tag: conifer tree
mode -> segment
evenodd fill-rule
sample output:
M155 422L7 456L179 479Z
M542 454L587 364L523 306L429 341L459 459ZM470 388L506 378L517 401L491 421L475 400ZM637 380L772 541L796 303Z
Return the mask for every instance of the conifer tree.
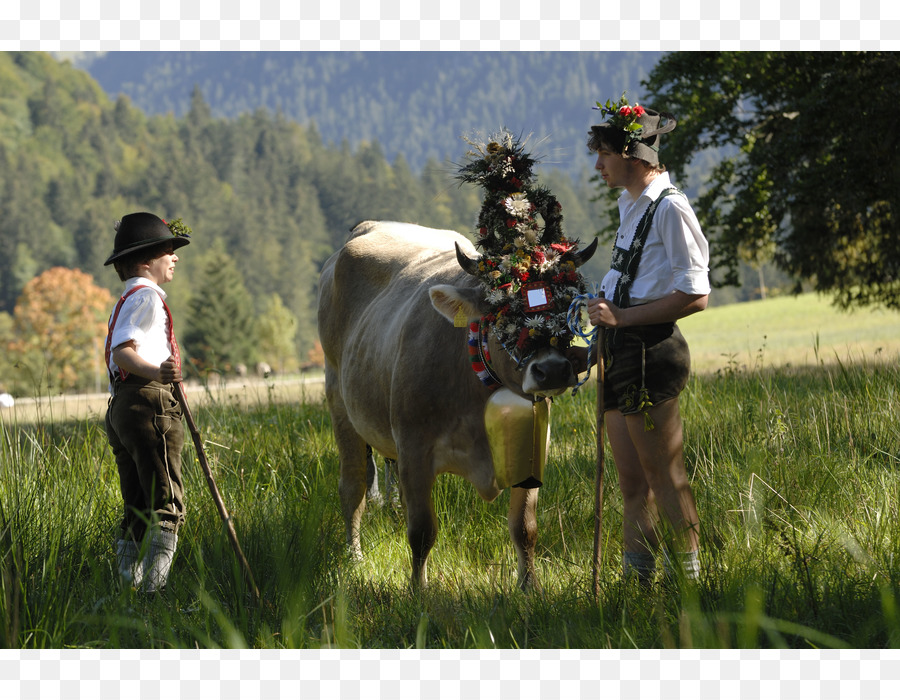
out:
M181 341L193 367L202 374L212 371L226 373L233 371L237 364L253 364L257 358L253 304L247 290L241 273L235 262L220 245L214 245L210 251L204 254L200 263L200 270L193 280L194 292L189 303L187 327Z

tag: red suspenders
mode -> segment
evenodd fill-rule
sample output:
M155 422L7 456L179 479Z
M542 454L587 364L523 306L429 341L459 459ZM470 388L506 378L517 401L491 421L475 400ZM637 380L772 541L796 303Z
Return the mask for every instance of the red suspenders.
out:
M138 285L127 291L119 300L110 318L108 325L108 333L105 346L105 360L111 383L115 383L115 378L110 370L111 348L111 341L114 329L119 313L124 302L130 295L140 289L148 287L148 285ZM176 361L177 367L181 367L180 351L174 333L171 313L160 293L160 298L167 316L168 326L168 338L172 354ZM119 368L118 370L120 378L123 380L127 378L128 374L126 370Z

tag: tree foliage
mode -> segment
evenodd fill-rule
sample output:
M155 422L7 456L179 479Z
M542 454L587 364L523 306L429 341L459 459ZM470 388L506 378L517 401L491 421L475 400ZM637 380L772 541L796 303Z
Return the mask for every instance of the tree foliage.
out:
M204 85L218 99L221 83L177 88L169 71L166 97L185 103L185 110L145 113L123 94L111 100L88 74L40 52L0 52L0 251L0 313L11 314L28 281L56 266L81 270L116 296L122 287L112 268L102 264L113 248L114 221L130 211L150 211L166 218L182 218L194 231L192 244L180 257L177 277L167 290L179 338L190 361L192 348L223 348L223 352L198 350L197 366L221 369L247 360L254 353L214 334L202 339L199 331L213 333L215 327L188 307L204 294L206 253L216 250L236 264L250 317L264 317L274 294L295 321L294 360L310 358L316 342L315 291L321 263L348 238L349 229L361 220L383 218L472 233L482 194L474 187L459 187L453 178L456 166L435 156L411 165L439 141L457 155L463 153L462 129L446 125L463 119L467 129L495 130L504 125L552 136L539 177L546 178L563 206L567 236L588 241L608 211L592 202L587 184L550 167L583 158L581 133L574 145L560 142L552 124L521 109L499 111L480 92L492 89L489 81L470 94L450 67L464 64L458 57L448 61L434 87L444 96L435 102L411 81L404 92L394 75L389 86L374 84L379 103L353 98L374 69L360 57L310 57L325 73L310 72L323 107L348 135L348 140L326 142L309 115L289 115L252 92L272 90L249 70L245 108L224 117L206 101ZM374 135L376 122L404 135L390 151ZM545 64L528 60L528 85L538 84ZM354 101L349 122L331 100L336 96ZM403 70L435 71L443 59L433 57ZM507 60L500 54L478 59L500 73ZM553 101L534 102L535 88L524 101L543 113ZM602 275L603 256L596 256L588 275ZM264 73L283 88L280 69ZM0 380L17 373L0 364ZM82 388L95 387L95 380L82 376ZM135 89L161 93L156 83ZM577 73L584 77L587 64L579 58ZM340 85L329 83L326 74L340 77ZM347 66L365 67L365 72L347 71ZM559 121L557 103L548 111Z
M6 347L21 371L17 384L63 392L77 387L105 385L105 370L103 366L104 342L107 331L107 321L113 298L109 291L94 284L91 276L79 270L55 267L28 281L15 307L13 318L13 336Z
M196 281L198 286L189 303L189 323L187 332L181 336L181 341L186 348L194 368L201 374L213 371L225 373L233 371L238 364L248 365L257 362L257 345L255 341L255 320L252 302L237 264L219 245L201 256L202 267Z
M819 292L830 293L840 306L881 305L900 310L900 168L895 111L900 92L900 55L889 53L801 53L743 52L739 53L677 53L664 56L644 83L650 92L646 103L673 113L680 121L664 147L664 160L671 170L682 171L700 154L715 148L721 159L709 173L696 208L711 242L714 272L719 283L736 284L740 261L760 262L769 259L798 282L807 281Z

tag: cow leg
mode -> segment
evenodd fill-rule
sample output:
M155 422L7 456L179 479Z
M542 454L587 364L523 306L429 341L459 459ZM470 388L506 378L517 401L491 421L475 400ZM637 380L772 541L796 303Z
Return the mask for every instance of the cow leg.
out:
M362 552L360 538L360 526L366 503L366 469L365 442L357 437L356 439L346 439L339 441L340 468L339 491L341 505L347 533L347 542L352 558L362 559Z
M539 588L534 567L534 557L537 535L536 509L539 489L534 487L530 489L514 487L510 489L510 503L508 513L508 526L512 541L515 547L518 559L518 586L527 591Z
M365 507L367 462L366 443L358 434L347 417L341 398L336 391L328 391L327 396L340 463L339 494L346 529L347 543L351 556L356 559L362 559L360 537L360 524ZM328 382L325 389L329 389Z
M412 556L412 570L411 583L414 590L423 587L427 582L427 557L436 540L437 534L437 518L434 511L431 491L433 486L433 477L428 469L428 476L420 472L412 474L407 462L401 458L399 465L401 497L406 509L407 536Z
M377 463L371 446L367 445L366 450L367 467L366 474L366 483L367 487L366 494L366 501L379 506L382 502L382 495L379 486Z

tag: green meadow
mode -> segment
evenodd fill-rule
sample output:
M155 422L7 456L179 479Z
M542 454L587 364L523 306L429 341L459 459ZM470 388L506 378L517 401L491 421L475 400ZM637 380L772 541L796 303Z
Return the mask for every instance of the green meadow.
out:
M682 322L697 369L682 398L688 466L700 510L702 573L699 582L662 581L647 590L621 579L621 511L614 466L607 455L599 597L592 594L593 490L595 464L594 383L554 401L552 444L540 496L537 567L542 589L527 594L517 590L515 557L506 527L507 492L488 504L460 477L440 477L433 493L441 531L429 562L429 585L416 593L408 587L409 557L401 508L389 499L370 506L363 521L363 563L347 558L337 489L338 465L328 415L320 399L266 400L244 408L216 400L194 410L210 462L262 596L257 600L244 581L191 446L185 451L188 516L167 590L148 598L116 584L113 546L120 509L116 471L99 420L19 423L4 413L0 427L0 643L11 648L548 648L888 648L900 645L900 459L898 346L900 315L878 312L839 313L815 297L803 296L714 308Z

